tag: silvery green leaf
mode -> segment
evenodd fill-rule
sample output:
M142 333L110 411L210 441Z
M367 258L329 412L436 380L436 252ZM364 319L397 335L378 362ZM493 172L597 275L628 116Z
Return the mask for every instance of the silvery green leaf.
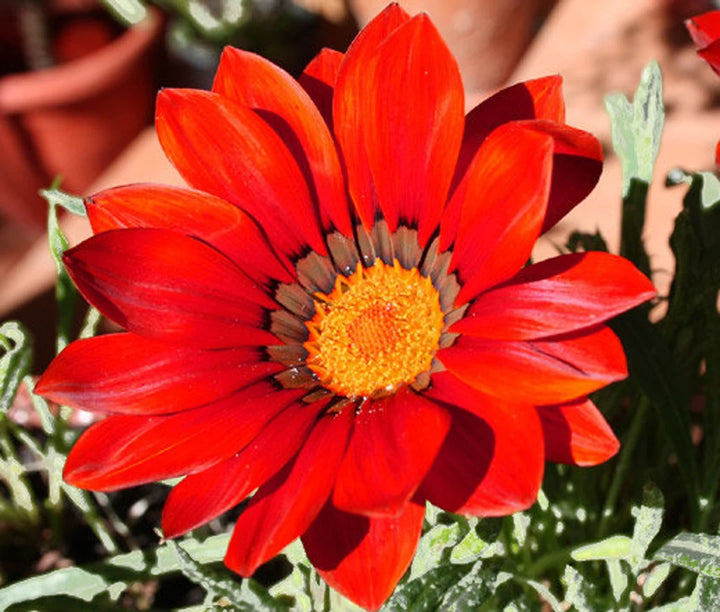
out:
M610 559L606 561L609 575L612 592L614 598L616 602L619 602L628 585L628 579L627 574L623 571L620 560L616 559Z
M566 586L565 599L570 605L574 606L577 612L593 612L593 608L589 605L587 594L588 590L588 586L585 580L580 573L572 567L567 565L562 579Z
M177 555L170 546L164 545L148 552L136 551L109 558L105 561L82 567L72 567L64 568L29 578L12 584L0 589L0 610L4 610L11 605L52 596L67 596L88 602L104 592L120 593L128 583L152 576L158 577L180 571L182 567ZM230 537L229 533L210 537L203 541L188 539L182 541L183 549L199 564L217 562L223 559Z
M605 105L611 120L612 138L613 146L621 162L623 178L623 197L627 196L633 179L649 184L652 179L654 164L658 153L664 120L664 110L662 98L662 77L658 63L653 60L644 69L632 103L623 94L617 93L606 96Z
M6 413L11 407L23 378L28 373L32 360L32 349L29 334L22 324L14 321L10 321L0 325L0 412Z
M83 199L81 197L73 196L64 192L59 189L52 187L53 188L42 190L40 193L51 206L59 206L71 213L79 216L86 217L87 215Z
M451 612L459 612L478 609L485 600L489 598L496 587L497 573L484 568L481 561L473 565L472 569L445 593L439 609Z
M495 554L496 550L495 544L490 544L484 541L477 533L476 529L471 529L465 536L452 550L450 557L450 562L459 564L472 562L478 559L491 557Z
M286 610L287 606L281 605L261 586L250 579L246 579L240 583L233 580L228 573L221 573L204 566L197 561L179 544L173 540L169 540L167 544L176 555L180 571L192 582L202 587L208 595L209 601L213 603L220 602L227 602L233 605L239 611L253 612Z
M667 604L655 607L650 609L649 612L697 612L696 605L692 597L688 596Z
M630 555L632 542L630 538L620 535L616 535L597 542L579 547L571 552L571 557L577 561L583 561L619 559L625 559Z
M143 3L139 0L102 0L105 6L115 17L121 21L127 26L131 26L140 23L148 14L147 9Z
M409 610L420 612L437 610L446 593L464 577L472 568L468 565L445 564L428 571L421 576L411 580L399 586L394 593L381 609L385 612L405 612Z
M691 599L695 607L693 609L707 611L720 609L720 579L706 577L701 575L697 579L696 586L691 595Z
M663 561L688 569L701 575L713 578L720 578L720 536L703 534L681 533L670 540L655 553L654 558Z
M699 172L698 174L702 176L701 204L703 209L709 209L720 201L720 181L716 175L711 172Z
M512 515L513 525L513 536L517 542L521 547L524 545L527 535L528 529L532 520L530 518L526 513L518 512Z
M647 486L644 492L643 503L640 508L633 508L632 513L635 518L635 522L632 539L629 561L635 574L644 560L649 546L661 529L663 515L664 500L661 491L653 486Z
M421 538L415 555L412 563L410 575L411 580L424 574L437 566L440 562L445 550L455 546L460 540L462 535L460 526L456 521L448 525L440 524L434 526L425 534Z
M642 587L644 597L648 598L652 597L667 578L673 566L668 563L660 563L652 568L648 573Z
M549 605L553 612L564 612L564 609L561 603L544 584L531 580L525 580L524 582L533 588L548 605Z

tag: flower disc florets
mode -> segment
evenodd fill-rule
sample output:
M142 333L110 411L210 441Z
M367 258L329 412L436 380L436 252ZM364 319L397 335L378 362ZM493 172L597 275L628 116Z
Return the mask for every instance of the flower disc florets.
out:
M367 268L358 263L356 270L350 277L338 276L332 293L315 295L316 314L307 324L311 337L305 345L309 355L307 364L317 374L323 385L337 393L350 397L378 396L393 392L400 386L413 383L418 375L429 370L438 347L444 320L437 291L428 278L421 276L417 269L405 270L395 259L394 266L389 266L378 260L374 266Z
M327 236L331 257L312 253L295 263L299 282L279 285L274 297L284 308L271 313L271 331L285 343L266 348L270 359L289 367L274 378L285 388L303 388L308 390L304 400L310 402L329 395L334 396L333 407L339 402L383 398L408 387L418 392L428 387L432 373L442 367L436 357L439 350L452 345L457 335L449 331L450 327L461 318L467 308L454 306L459 287L454 274L448 272L450 253L439 253L437 238L423 250L418 244L416 231L401 226L392 234L381 220L369 235L360 225L355 228L357 240L348 240L337 233Z

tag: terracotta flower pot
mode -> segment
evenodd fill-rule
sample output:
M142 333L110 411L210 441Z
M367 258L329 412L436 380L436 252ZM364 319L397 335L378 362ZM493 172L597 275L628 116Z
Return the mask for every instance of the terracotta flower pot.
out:
M38 190L49 185L56 176L63 176L63 188L80 193L106 168L109 163L135 136L150 119L155 95L151 54L162 27L160 14L153 10L142 23L123 31L117 37L109 36L90 21L80 21L74 25L75 31L65 31L62 38L55 40L55 53L64 63L42 70L11 74L0 77L0 213L7 219L31 228L43 228L45 223L45 203L38 195Z
M413 14L423 11L428 13L458 61L467 92L489 91L502 85L509 76L530 42L543 18L555 4L555 0L401 0L400 4L408 13ZM348 0L348 4L359 25L363 26L387 4L387 0Z

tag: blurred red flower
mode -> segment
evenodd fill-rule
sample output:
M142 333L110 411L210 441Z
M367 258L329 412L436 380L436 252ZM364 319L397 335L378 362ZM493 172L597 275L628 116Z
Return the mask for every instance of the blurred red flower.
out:
M312 61L297 81L258 55L226 48L211 92L169 89L159 93L156 128L166 155L195 190L136 184L103 191L85 201L95 236L65 253L66 267L85 298L128 332L80 340L56 357L37 385L37 392L63 404L111 414L83 433L67 459L65 479L83 489L110 490L185 475L168 496L163 515L164 535L174 537L203 524L254 494L238 520L224 561L245 577L299 536L311 561L330 585L365 608L379 608L409 566L420 534L426 500L448 511L486 516L504 515L529 507L537 497L546 460L593 466L616 453L619 443L587 394L627 375L622 346L604 322L654 296L652 284L624 259L605 253L569 254L526 267L535 240L591 191L602 168L601 148L594 136L565 125L560 77L537 79L505 89L464 115L463 90L457 64L426 15L412 17L392 4L360 33L345 55L327 49Z
M720 10L714 10L696 16L686 20L685 24L693 40L698 47L698 55L703 58L718 75L720 75ZM716 165L720 165L720 141L716 146Z
M720 74L720 10L715 10L698 15L691 18L686 21L686 26L693 40L698 47L698 55L707 61L708 63L717 74Z

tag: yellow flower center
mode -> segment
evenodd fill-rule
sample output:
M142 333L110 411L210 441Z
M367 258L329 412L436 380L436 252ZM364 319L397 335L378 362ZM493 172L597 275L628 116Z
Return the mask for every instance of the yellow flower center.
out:
M413 383L418 375L429 370L440 339L444 321L438 294L430 279L422 276L416 268L405 270L396 260L391 267L378 260L371 268L363 268L360 263L351 277L338 276L333 290L328 294L315 294L315 316L306 323L310 332L309 339L304 345L309 354L307 364L315 373L325 387L337 393L352 398L383 395L391 393L401 386Z

